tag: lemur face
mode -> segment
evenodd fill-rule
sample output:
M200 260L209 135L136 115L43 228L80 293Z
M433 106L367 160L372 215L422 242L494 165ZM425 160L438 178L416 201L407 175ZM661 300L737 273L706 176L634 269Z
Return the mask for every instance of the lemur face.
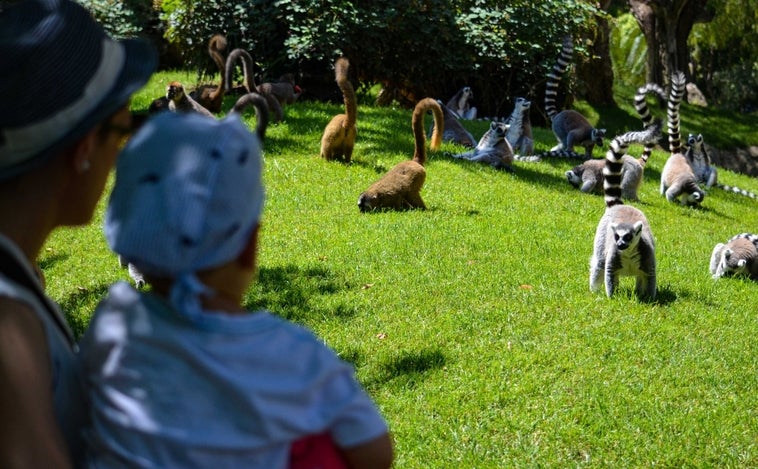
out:
M592 133L592 139L595 144L601 147L603 146L603 138L605 137L606 129L594 129Z

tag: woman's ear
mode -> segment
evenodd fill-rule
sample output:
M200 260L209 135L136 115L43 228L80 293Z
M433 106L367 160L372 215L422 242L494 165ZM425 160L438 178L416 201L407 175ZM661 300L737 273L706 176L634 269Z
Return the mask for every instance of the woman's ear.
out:
M70 151L73 168L77 175L85 173L89 170L91 165L90 160L91 159L96 136L97 130L92 130L72 146Z

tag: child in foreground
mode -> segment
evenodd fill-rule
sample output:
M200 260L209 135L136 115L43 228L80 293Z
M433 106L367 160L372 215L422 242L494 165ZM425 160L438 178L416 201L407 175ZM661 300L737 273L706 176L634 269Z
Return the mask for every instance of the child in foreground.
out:
M219 121L198 115L164 112L146 122L124 149L117 162L115 183L106 213L105 234L111 249L142 272L152 291L138 291L125 281L114 284L98 307L81 342L81 354L93 425L87 433L89 467L289 468L293 444L305 437L326 433L335 444L346 468L388 468L392 462L392 445L385 420L355 378L353 369L309 331L265 311L245 311L241 299L255 277L259 226L263 203L261 143L234 114Z

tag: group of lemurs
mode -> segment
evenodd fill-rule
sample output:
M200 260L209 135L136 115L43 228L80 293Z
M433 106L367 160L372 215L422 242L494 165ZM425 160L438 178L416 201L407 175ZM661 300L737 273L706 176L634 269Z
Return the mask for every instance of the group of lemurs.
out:
M668 97L661 86L651 82L637 89L634 104L644 130L627 132L612 138L604 158L592 158L593 148L603 146L606 129L596 128L578 110L557 110L556 103L559 84L573 58L573 40L568 36L563 42L560 54L547 77L544 106L558 144L549 151L534 156L534 143L529 115L531 102L522 96L515 99L513 112L504 122L493 121L478 142L458 120L476 118L472 88L465 86L445 104L440 100L427 97L418 101L412 113L411 124L415 147L413 157L399 163L358 196L359 211L426 209L420 193L426 178L426 136L424 130L424 116L430 112L434 120L429 130L430 150L438 150L443 140L471 148L450 157L483 163L511 172L515 161L536 163L547 157L574 158L584 161L565 173L567 181L584 192L603 192L606 209L597 226L590 263L589 287L596 292L604 285L607 297L613 296L622 276L636 277L635 293L642 300L653 300L656 295L656 262L655 241L649 221L641 210L623 202L639 200L638 190L643 180L644 170L653 149L662 136L662 120L653 118L646 101L649 93L666 102L669 155L661 173L660 192L669 201L696 207L703 203L706 189L716 187L758 199L753 193L718 183L716 168L712 165L701 135L689 135L686 145L681 145L680 108L685 88L684 73L672 73ZM297 100L301 92L290 75L277 82L255 86L251 54L243 49L234 49L224 60L225 38L219 34L209 41L209 53L219 68L223 81L217 87L205 86L188 95L179 81L168 84L166 98L168 110L198 112L211 116L220 111L220 99L232 89L232 78L236 61L242 62L244 95L234 105L232 112L240 112L248 106L255 106L258 119L257 132L262 140L270 114L276 122L283 118L282 107ZM342 56L334 63L335 81L343 96L345 112L332 117L325 127L321 139L320 158L351 163L357 136L357 99L349 74L350 62ZM758 235L741 233L713 248L709 269L713 278L742 274L758 280ZM627 154L630 144L644 145L639 159ZM584 148L583 154L574 151L579 145Z

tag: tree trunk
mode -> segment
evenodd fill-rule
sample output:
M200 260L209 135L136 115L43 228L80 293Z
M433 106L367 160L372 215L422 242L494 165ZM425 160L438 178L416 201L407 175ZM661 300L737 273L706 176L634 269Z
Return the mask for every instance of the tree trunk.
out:
M707 0L628 0L631 11L638 23L648 44L647 61L647 81L657 83L667 83L673 71L683 71L689 80L689 65L690 58L687 40L694 24L698 21L708 21L712 18L706 8Z
M579 91L581 96L586 99L588 103L598 106L604 106L616 104L613 97L613 84L614 78L612 64L610 56L610 28L607 18L598 18L596 34L590 48L590 59L577 64L577 74L580 83L585 83L585 87ZM600 8L606 12L612 0L603 0L600 4Z

